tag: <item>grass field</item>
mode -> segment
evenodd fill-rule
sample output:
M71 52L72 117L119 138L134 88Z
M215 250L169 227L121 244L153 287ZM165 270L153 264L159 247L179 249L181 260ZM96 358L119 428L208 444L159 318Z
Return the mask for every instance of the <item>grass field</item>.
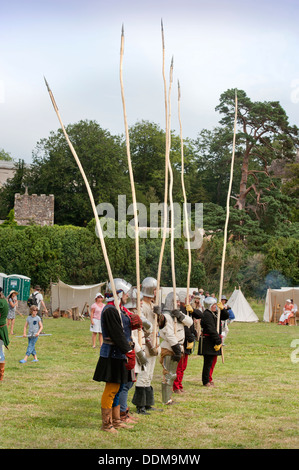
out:
M232 323L226 342L224 365L219 359L214 372L215 387L207 389L201 386L202 359L194 352L190 357L184 380L185 394L174 397L176 403L169 407L161 404L161 366L157 360L153 384L157 408L164 409L141 417L133 429L119 431L117 437L100 431L101 422L100 399L104 385L92 380L99 353L99 347L92 349L88 320L76 322L65 318L45 318L44 331L53 335L40 337L37 343L38 363L19 364L19 360L23 358L27 347L27 339L10 336L11 342L6 355L6 366L4 380L0 385L1 401L1 437L0 448L7 449L299 449L298 389L299 351L297 357L293 340L299 340L299 326L280 326L263 322L255 323ZM25 318L18 316L16 320L15 335L22 335ZM263 304L253 304L254 310L262 320ZM129 393L129 406L134 413L135 407L131 403L133 388Z

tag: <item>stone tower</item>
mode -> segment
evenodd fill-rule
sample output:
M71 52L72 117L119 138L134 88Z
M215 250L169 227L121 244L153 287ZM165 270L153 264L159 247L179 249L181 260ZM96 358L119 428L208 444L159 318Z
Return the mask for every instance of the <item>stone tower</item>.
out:
M45 225L54 225L54 195L44 195L46 194L38 195L36 194L28 195L28 191L26 187L25 194L22 195L18 193L15 194L14 213L15 219L18 225L29 225L33 223L44 226Z

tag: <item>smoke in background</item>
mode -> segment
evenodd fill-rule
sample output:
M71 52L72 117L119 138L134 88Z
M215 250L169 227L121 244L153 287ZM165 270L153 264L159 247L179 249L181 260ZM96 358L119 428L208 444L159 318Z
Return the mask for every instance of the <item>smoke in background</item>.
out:
M290 279L286 278L281 272L274 270L269 273L266 276L264 281L261 286L258 290L258 296L262 298L266 297L267 289L278 289L282 287L287 287L292 286Z

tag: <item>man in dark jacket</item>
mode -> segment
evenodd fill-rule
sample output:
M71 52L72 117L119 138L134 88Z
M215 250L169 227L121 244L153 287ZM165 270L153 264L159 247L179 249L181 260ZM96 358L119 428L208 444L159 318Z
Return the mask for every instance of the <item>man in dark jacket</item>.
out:
M193 352L194 341L196 340L196 332L194 322L190 327L184 326L185 333L184 348L184 352L181 357L177 367L176 374L176 378L173 384L173 389L174 393L179 394L185 393L182 384L184 373L187 367L189 355ZM201 319L203 316L202 312L198 309L193 308L188 304L186 305L186 292L179 292L180 304L180 311L185 314L197 319Z
M212 297L207 297L204 302L205 310L201 321L202 333L199 342L198 354L204 356L204 360L202 374L202 379L203 385L209 387L214 385L212 378L213 371L218 357L221 353L222 340L221 335L221 321L227 320L229 318L229 314L220 301L217 305L217 300ZM220 313L220 317L219 334L217 330L217 306L219 307Z

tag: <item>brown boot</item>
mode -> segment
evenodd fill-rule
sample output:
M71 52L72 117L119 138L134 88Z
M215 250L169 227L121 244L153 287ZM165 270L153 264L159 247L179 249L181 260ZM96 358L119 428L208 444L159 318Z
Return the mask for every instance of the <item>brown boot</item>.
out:
M4 361L3 363L0 363L0 381L1 381L3 380L5 365Z
M133 427L129 425L122 421L120 415L120 405L117 406L113 407L112 408L112 422L114 427L117 428L125 428L129 429Z
M114 427L112 423L112 409L102 409L104 408L101 409L102 413L102 430L112 433L117 434L118 432Z
M120 412L120 418L123 422L128 423L133 423L133 424L137 422L138 420L138 418L136 417L134 417L130 414L128 409L124 412Z

